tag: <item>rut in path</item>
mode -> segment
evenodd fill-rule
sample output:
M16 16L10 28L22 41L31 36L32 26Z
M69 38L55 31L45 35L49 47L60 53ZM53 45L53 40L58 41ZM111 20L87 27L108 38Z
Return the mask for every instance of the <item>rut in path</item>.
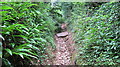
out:
M74 51L74 46L72 44L74 43L72 39L72 34L70 32L66 31L65 32L57 33L59 34L55 35L56 47L56 51L54 53L55 57L53 63L53 65L74 65L74 62L71 61L71 56Z

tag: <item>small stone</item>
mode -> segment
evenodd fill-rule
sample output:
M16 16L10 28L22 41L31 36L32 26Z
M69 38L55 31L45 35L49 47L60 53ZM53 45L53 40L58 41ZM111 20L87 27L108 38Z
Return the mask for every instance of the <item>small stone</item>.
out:
M62 57L57 58L60 59L62 59Z
M63 33L58 33L57 36L59 37L63 37L68 35L68 32L61 32Z

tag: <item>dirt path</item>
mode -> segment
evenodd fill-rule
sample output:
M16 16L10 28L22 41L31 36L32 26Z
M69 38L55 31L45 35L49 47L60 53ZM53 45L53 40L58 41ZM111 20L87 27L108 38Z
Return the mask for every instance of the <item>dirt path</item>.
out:
M72 35L72 33L67 31L67 30L66 26L65 28L66 24L63 24L63 26L61 26L62 31L63 31L65 32L56 33L56 35L54 37L56 46L56 50L52 51L51 56L52 54L52 57L45 60L43 65L48 65L46 64L51 65L75 65L75 61L74 63L75 60L73 56L74 54L75 56L76 51L75 50L75 46L73 45L74 43Z
M55 35L56 47L56 51L54 52L55 58L53 62L53 65L74 65L74 62L71 61L71 56L74 51L74 46L72 44L74 43L72 39L72 34L70 32L66 31L65 32L57 33L57 35Z

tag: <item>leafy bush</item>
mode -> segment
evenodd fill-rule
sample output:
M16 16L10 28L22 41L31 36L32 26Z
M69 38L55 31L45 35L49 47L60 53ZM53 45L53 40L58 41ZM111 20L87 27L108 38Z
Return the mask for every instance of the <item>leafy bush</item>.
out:
M54 24L55 24L50 15L49 9L50 11L50 6L48 2L48 4L40 2L41 3L31 3L27 2L21 3L23 2L18 2L14 3L10 2L11 3L2 3L2 11L0 11L2 14L2 26L1 24L0 28L3 28L2 29L1 33L5 40L3 40L3 65L11 65L15 66L19 64L19 65L30 64L32 60L32 58L36 58L35 59L40 61L40 64L42 64L44 59L48 57L49 56L45 55L47 47L48 46L52 46L54 49L54 39L52 38L54 34L55 27ZM27 61L28 60L30 61Z
M119 15L120 9L120 3L115 2L117 3L112 2L114 3L105 3L98 5L100 6L94 7L92 9L92 7L88 9L88 7L84 8L82 7L86 5L88 3L82 3L76 4L74 5L79 6L81 7L76 7L76 9L80 8L80 10L73 12L73 16L75 21L72 22L75 22L71 25L75 25L72 27L75 33L77 38L75 39L77 44L79 44L79 55L77 60L77 64L86 64L103 65L111 65L120 64L120 46L120 36L119 32L120 34L119 28L120 30L120 18L119 20L120 14ZM85 9L81 11L81 8ZM91 14L87 14L88 11ZM90 12L94 10L94 12ZM78 15L76 14L79 13Z

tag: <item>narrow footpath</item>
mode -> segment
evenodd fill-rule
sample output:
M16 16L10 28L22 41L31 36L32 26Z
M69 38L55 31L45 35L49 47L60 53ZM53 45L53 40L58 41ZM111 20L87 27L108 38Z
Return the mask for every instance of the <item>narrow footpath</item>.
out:
M56 47L56 51L54 52L55 58L53 62L53 65L74 65L74 61L71 60L72 54L74 53L75 49L73 45L72 45L74 42L72 38L72 33L67 31L66 29L66 31L59 33L58 32L55 36Z
M58 33L57 32L55 36L54 36L56 47L57 48L53 51L52 51L51 55L54 57L50 58L49 58L44 61L46 63L43 65L48 65L46 64L53 65L75 65L75 57L72 56L75 55L76 51L75 50L75 46L73 45L74 43L73 39L72 34L73 33L69 32L68 33L67 26L66 27L62 26L64 27L61 26L62 31Z

